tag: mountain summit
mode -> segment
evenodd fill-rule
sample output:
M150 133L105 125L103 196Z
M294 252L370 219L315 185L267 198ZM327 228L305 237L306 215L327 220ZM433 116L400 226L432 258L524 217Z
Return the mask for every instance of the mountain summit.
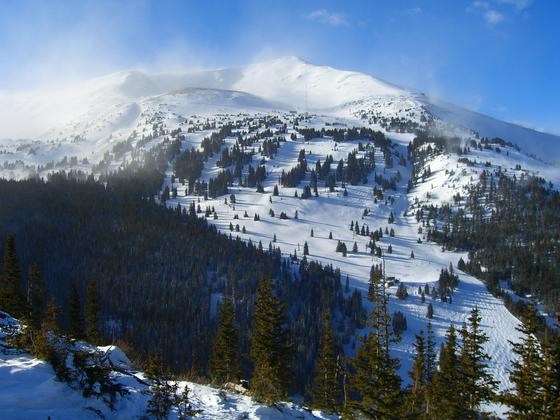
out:
M39 140L52 139L53 133L70 137L78 135L95 140L111 134L112 127L107 126L102 130L84 132L84 126L92 127L100 119L110 125L119 120L113 128L122 128L135 121L150 98L160 100L167 95L174 95L177 102L177 94L182 93L182 107L190 112L207 112L219 110L280 109L354 117L365 111L389 118L409 118L413 114L419 115L427 113L444 122L467 132L474 132L482 137L500 137L517 144L527 153L549 162L560 162L560 137L512 124L420 94L406 90L366 74L311 64L296 56L286 56L238 67L176 73L154 73L136 70L119 72L89 80L77 86L53 92L38 92L0 97L0 107L3 111L0 117L0 138L26 137ZM222 103L216 91L226 91ZM127 114L124 122L118 115ZM244 100L240 100L241 93L245 94ZM131 114L130 109L139 111ZM214 92L211 96L208 89Z

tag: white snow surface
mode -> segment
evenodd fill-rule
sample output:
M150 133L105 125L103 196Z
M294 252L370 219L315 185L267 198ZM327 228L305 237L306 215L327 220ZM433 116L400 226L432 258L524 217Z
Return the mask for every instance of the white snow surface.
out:
M144 394L148 387L144 374L130 367L130 362L122 350L115 346L95 347L83 342L77 342L73 344L76 349L108 353L111 361L119 369L112 371L112 379L124 386L129 393L122 397L118 397L113 411L100 399L83 397L80 389L58 380L51 365L28 354L5 347L5 333L9 327L19 327L19 322L0 311L0 419L38 420L47 418L68 420L81 419L96 419L100 418L117 419L146 418L146 409L149 395ZM178 392L182 392L185 387L190 388L189 399L193 409L202 410L196 418L205 419L329 419L334 417L290 403L283 403L270 407L259 404L246 395L230 392L209 386L178 380ZM173 410L168 418L177 419L177 413Z
M233 102L239 110L256 108L283 109L329 113L347 113L347 108L343 105L374 99L382 99L381 110L389 116L408 110L428 110L445 122L479 132L481 136L500 136L521 146L527 154L534 154L545 161L560 163L560 137L511 124L403 89L366 74L310 64L297 57L287 56L241 67L180 73L153 73L137 70L120 72L64 87L53 87L47 90L10 94L0 94L0 140L0 146L21 145L34 141L64 144L79 136L83 136L82 148L87 152L91 143L112 141L98 125L104 125L107 132L113 132L133 121L134 114L126 114L129 118L123 121L118 118L126 108L145 110L145 99L194 88L243 92L254 96ZM201 110L220 109L215 96L207 94L205 99L186 95L182 102L200 106ZM93 125L99 129L83 129L86 124ZM22 156L11 156L12 161ZM63 149L59 152L75 152ZM55 157L61 155L50 152Z

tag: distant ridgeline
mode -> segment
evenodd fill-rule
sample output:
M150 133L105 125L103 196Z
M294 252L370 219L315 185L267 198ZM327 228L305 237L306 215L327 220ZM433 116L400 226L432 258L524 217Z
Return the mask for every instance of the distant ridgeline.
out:
M417 220L428 226L428 239L440 244L447 250L469 250L469 262L460 261L460 268L484 280L492 293L503 296L509 308L519 315L523 312L523 300L513 303L508 293L501 292L505 283L521 296L531 295L544 304L549 313L560 312L560 193L542 178L524 174L517 176L485 163L472 161L469 157L470 149L486 149L499 151L499 147L516 147L500 139L472 141L462 147L460 140L428 136L423 134L416 137L409 147L409 157L414 166L412 180L426 177L429 166L426 162L431 155L447 152L463 155L458 162L482 167L478 181L469 185L465 197L457 193L454 202L440 206L423 204L416 212Z

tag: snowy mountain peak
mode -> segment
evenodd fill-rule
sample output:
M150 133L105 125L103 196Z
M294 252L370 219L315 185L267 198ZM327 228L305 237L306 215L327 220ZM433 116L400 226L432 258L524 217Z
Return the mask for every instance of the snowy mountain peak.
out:
M254 63L242 67L172 73L155 73L137 70L123 71L92 79L67 89L50 92L41 92L4 96L0 95L0 138L52 139L53 132L60 138L78 136L94 141L111 135L113 128L121 129L135 124L135 120L146 108L142 103L163 95L170 95L190 89L212 89L213 93L200 91L182 95L173 99L178 110L191 113L257 109L290 109L305 112L315 112L354 118L368 114L377 118L419 120L429 114L446 124L453 126L452 133L478 134L483 137L499 137L518 144L525 153L534 155L549 162L560 162L560 137L536 131L508 123L403 89L367 74L311 64L299 57L291 55ZM230 92L245 92L247 96L234 95ZM219 89L227 93L218 95Z

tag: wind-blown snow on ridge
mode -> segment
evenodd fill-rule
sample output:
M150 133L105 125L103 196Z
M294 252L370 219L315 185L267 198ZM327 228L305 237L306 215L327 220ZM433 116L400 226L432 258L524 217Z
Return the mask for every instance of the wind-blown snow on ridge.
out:
M276 109L293 109L326 113L348 113L345 105L371 101L371 99L382 99L383 105L374 105L389 117L412 110L429 112L444 122L473 130L482 136L497 137L516 143L527 153L549 162L560 162L560 137L512 124L438 100L408 91L366 74L310 64L297 57L288 56L247 65L243 67L173 73L153 73L142 71L124 71L93 79L67 88L21 94L0 95L0 139L24 137L40 140L53 140L52 133L71 124L78 126L107 117L107 110L116 109L127 103L141 104L145 99L194 88L244 92L255 97L248 105L245 101L226 105L239 107L241 111L252 107ZM204 103L204 97L197 97L195 103L207 111L211 108L219 108L215 96L207 95L208 103ZM76 130L72 132L62 130L63 134L71 137L85 134ZM183 99L188 103L194 97L187 94ZM99 136L92 136L91 140L99 141ZM7 143L0 140L0 146Z

